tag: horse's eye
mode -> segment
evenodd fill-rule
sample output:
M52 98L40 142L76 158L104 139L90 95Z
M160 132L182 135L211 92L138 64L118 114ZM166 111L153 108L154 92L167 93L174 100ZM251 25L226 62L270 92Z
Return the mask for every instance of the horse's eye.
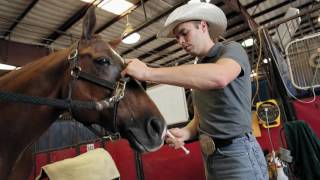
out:
M106 57L99 57L101 58L98 58L94 61L98 64L101 65L110 65L111 63L110 59Z

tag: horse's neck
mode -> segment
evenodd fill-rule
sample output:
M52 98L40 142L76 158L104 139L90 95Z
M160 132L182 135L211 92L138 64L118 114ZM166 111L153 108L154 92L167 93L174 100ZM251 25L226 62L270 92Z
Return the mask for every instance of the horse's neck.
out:
M42 106L19 103L0 103L0 112L1 116L0 121L0 167L6 165L11 169L13 165L31 144L52 124L57 117L55 117L56 109L48 106ZM16 92L29 95L47 97L59 98L58 96L63 86L63 79L69 69L67 58L69 50L62 50L28 64L21 69L10 72L0 77L0 91ZM1 171L0 173L0 180L1 178Z

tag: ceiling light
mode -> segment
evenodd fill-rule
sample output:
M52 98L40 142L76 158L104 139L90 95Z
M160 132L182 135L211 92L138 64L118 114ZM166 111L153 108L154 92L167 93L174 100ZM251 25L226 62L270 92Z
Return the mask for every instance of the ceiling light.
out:
M252 46L254 42L253 38L249 38L245 40L240 44L244 47L248 47Z
M122 40L123 43L128 44L133 44L139 41L140 37L140 34L136 33L132 33L134 34L131 34Z
M123 33L122 32L122 37L126 37L123 39L122 38L122 42L126 44L133 44L139 41L140 38L140 34L136 33L138 32L135 32L131 34L130 33L134 30L132 26L129 21L129 15L127 15L127 22L126 27ZM128 35L129 34L131 35ZM127 35L129 36L126 36Z
M318 18L318 22L320 23L320 15Z
M90 3L94 0L80 0L87 3ZM96 5L96 0L95 3Z
M126 11L135 5L125 0L90 0L80 0L87 3L92 3L98 7L106 11L119 15Z
M104 0L103 2L98 5L98 7L115 14L119 15L126 11L135 5L125 0Z
M196 3L203 2L201 0L189 0L188 3ZM207 3L211 2L211 0L206 0Z
M18 68L15 66L5 64L1 64L0 62L0 70L13 70Z

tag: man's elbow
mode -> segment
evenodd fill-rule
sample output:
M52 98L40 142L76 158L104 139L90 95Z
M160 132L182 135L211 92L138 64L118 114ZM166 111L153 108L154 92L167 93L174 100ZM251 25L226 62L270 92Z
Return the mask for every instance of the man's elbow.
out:
M221 89L225 88L228 84L229 82L227 80L223 79L218 79L220 80L214 80L207 82L201 86L197 88L201 90L217 89Z
M220 79L215 81L215 82L212 83L212 87L213 86L217 89L222 89L226 87L229 83L226 79L222 78L220 78Z

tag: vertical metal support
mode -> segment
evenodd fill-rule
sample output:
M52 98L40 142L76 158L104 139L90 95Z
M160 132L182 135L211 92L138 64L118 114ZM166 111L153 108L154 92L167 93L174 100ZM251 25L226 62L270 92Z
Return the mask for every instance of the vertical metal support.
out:
M145 7L144 0L139 0L141 1L141 5L143 9L145 18L145 21L148 21L148 19Z
M141 155L142 154L136 151L134 151L135 158L136 172L137 180L144 180L144 176L143 165Z
M291 35L290 29L288 25L288 22L285 22L286 27L288 31L288 33L290 37L291 40L293 36L292 33ZM293 22L289 21L291 25L293 24L291 23ZM293 31L293 33L294 33L294 32Z
M271 71L270 76L271 74L271 81L274 81L276 85L275 87L274 85L275 91L276 94L275 94L280 101L279 105L281 106L281 109L284 109L284 113L282 113L287 121L291 121L296 120L295 113L287 94L284 83L281 78L280 76L281 76L279 71L274 61L271 61L272 64L270 69ZM273 59L275 59L275 53L272 44L270 40L270 36L267 35L263 29L263 35L265 40L264 44L267 46L266 49L266 54L267 54Z
M285 50L285 48L282 41L282 36L281 38L280 33L277 26L276 29L276 33L279 38L279 41L281 42L279 42L283 50ZM289 29L288 30L289 32Z
M33 146L33 151L32 155L33 163L33 176L34 178L37 177L37 166L36 151L36 142Z

